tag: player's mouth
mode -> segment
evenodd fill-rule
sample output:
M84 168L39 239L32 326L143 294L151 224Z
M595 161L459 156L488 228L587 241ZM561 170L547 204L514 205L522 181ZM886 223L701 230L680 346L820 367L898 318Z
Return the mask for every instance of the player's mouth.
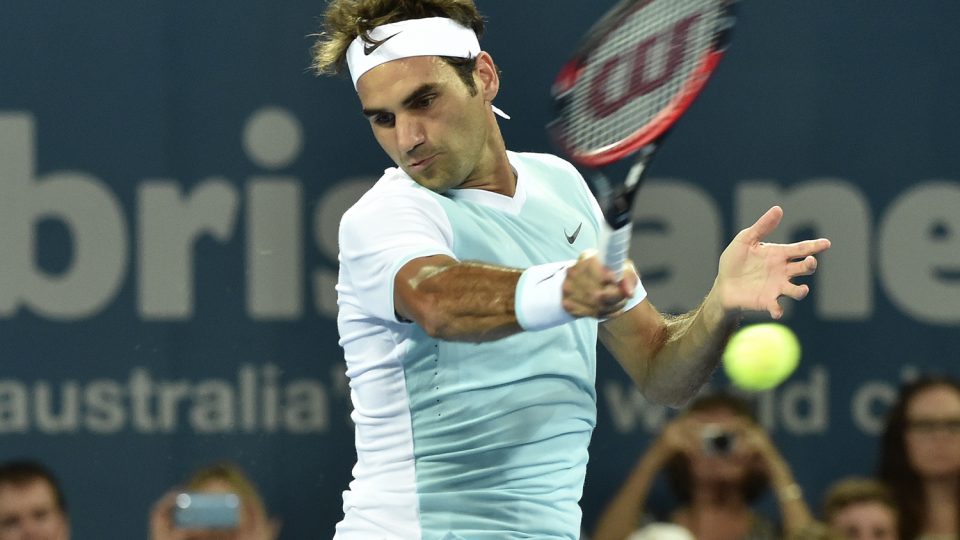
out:
M433 163L436 159L438 155L434 155L429 157L415 162L411 162L408 166L412 172L422 172Z

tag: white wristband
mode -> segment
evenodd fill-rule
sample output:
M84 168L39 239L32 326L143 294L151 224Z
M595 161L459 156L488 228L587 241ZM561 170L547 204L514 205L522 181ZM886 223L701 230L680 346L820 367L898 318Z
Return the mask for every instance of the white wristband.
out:
M519 324L525 331L536 331L546 329L572 321L576 319L564 309L562 303L563 294L562 288L570 262L551 263L530 267L522 273L516 289L515 298L515 313Z

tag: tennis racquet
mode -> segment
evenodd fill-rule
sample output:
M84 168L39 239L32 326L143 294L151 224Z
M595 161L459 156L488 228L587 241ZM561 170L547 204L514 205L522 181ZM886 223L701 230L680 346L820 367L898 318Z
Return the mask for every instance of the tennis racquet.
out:
M589 178L589 184L600 205L607 225L601 235L600 252L605 265L620 277L630 244L632 205L652 158L667 134L700 92L725 52L735 20L736 0L628 0L620 2L589 30L576 52L560 71L552 87L555 115L548 127L552 140L570 160L593 171ZM613 182L601 169L632 156L634 161L622 182Z

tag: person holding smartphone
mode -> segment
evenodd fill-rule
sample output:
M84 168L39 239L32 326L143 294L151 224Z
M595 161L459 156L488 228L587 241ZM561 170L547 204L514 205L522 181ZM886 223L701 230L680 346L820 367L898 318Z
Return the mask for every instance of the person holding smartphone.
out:
M764 431L755 421L747 403L733 395L715 394L696 399L686 411L668 424L646 453L641 456L627 480L604 510L591 540L623 540L631 535L648 515L647 499L655 478L660 471L665 471L679 505L665 520L687 529L697 540L756 540L786 537L810 525L813 518L787 463ZM773 524L755 512L750 506L771 488L778 498L782 522L782 535Z
M184 487L172 490L166 494L153 506L150 516L150 540L276 540L279 536L280 522L269 517L264 503L254 484L238 466L227 463L219 463L201 469L192 475Z

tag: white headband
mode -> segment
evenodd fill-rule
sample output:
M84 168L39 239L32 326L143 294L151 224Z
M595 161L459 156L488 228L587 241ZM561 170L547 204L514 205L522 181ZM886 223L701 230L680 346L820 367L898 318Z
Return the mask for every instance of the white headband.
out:
M399 59L417 56L445 56L461 58L472 58L478 55L481 51L477 37L473 31L448 18L433 18L411 19L379 26L369 31L368 36L374 43L370 43L359 36L349 46L346 57L348 66L355 88L360 77L368 71L382 64Z
M368 71L380 65L394 60L418 56L443 56L461 58L475 58L481 51L478 39L474 31L448 18L434 17L432 18L410 19L379 26L368 32L368 37L375 42L371 43L358 36L347 49L346 59L355 89L359 78ZM494 113L506 119L511 117L491 104Z

